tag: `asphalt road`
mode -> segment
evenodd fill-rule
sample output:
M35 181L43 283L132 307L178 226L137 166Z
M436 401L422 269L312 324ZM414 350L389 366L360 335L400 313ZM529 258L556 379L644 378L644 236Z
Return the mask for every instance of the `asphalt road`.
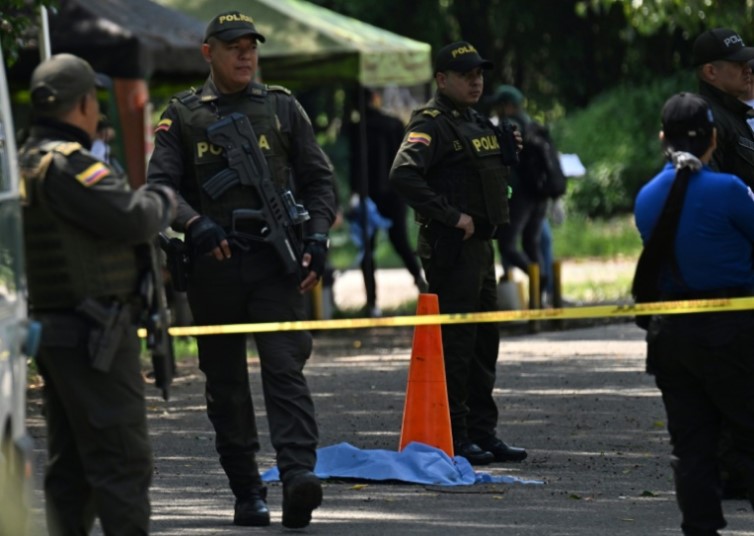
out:
M478 471L545 481L544 486L492 484L444 488L408 484L341 481L325 481L325 500L306 533L316 535L418 535L449 536L491 534L531 536L553 535L600 536L681 534L669 463L669 445L663 408L652 378L643 373L643 332L628 323L565 331L505 336L502 342L496 396L501 409L499 435L510 443L528 448L529 458L520 464L486 466ZM215 453L213 433L204 411L202 376L193 360L182 362L170 404L165 404L149 386L149 421L155 456L155 472L151 494L153 509L152 534L165 536L267 534L284 532L280 523L281 486L272 483L268 492L273 525L255 530L231 525L233 500ZM322 447L346 441L363 449L396 449L399 438L412 336L410 327L390 330L367 330L318 334L307 372L317 407ZM724 506L729 525L724 535L754 536L754 515L744 501L727 501ZM273 465L256 360L250 359L250 371L262 437L261 468ZM40 413L39 391L30 391L29 424L36 442L37 478L41 482L45 432ZM42 493L36 492L41 509Z

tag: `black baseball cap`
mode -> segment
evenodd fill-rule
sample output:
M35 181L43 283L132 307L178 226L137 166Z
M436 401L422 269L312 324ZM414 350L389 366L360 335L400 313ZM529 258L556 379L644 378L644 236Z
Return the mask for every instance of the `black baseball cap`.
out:
M482 58L475 47L466 41L457 41L441 48L435 56L434 69L435 73L449 70L464 73L476 68L490 69L494 68L492 62Z
M704 140L708 139L714 128L714 119L712 111L706 100L695 93L682 92L674 95L665 102L661 114L662 129L666 139L680 141L685 139L690 140L699 139Z
M721 60L735 62L747 62L754 59L754 47L747 47L740 35L732 30L724 28L715 28L707 31L698 36L694 42L692 51L694 67L715 61Z
M204 41L206 43L210 37L214 37L225 42L229 42L244 36L251 36L261 42L265 42L265 37L257 31L252 18L238 11L229 11L218 14L211 20L206 29Z
M77 56L66 53L60 53L52 56L38 65L32 73L30 85L31 102L35 112L53 114L64 110L93 89L107 87L107 81L105 77L96 73L87 61Z

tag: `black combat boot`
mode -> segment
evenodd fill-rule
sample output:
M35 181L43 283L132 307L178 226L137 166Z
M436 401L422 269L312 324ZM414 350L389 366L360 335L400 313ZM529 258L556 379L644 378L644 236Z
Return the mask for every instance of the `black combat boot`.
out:
M319 478L310 471L303 471L284 477L283 484L282 525L287 528L293 529L306 527L310 523L312 511L321 505L323 493Z
M240 526L268 526L270 523L270 514L266 502L266 486L253 489L249 494L236 499L234 510L234 517L233 524Z
M496 437L492 437L485 440L477 441L481 448L492 453L496 462L520 462L527 458L527 453L525 449L511 446L508 445Z
M494 455L490 452L482 448L478 445L470 441L462 441L454 444L454 454L467 459L470 464L475 465L486 465L492 463L495 459Z

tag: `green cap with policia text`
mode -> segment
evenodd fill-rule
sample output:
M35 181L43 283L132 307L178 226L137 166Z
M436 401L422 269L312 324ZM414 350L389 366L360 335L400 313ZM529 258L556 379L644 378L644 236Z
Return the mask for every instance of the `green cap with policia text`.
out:
M265 37L256 30L253 19L249 16L243 14L238 11L227 11L216 16L211 20L206 29L204 41L206 43L210 37L214 37L224 42L230 42L241 37L250 36L261 42L265 42Z
M32 73L30 86L31 102L35 112L43 114L54 114L61 111L74 104L77 100L96 88L103 88L107 86L106 80L103 76L96 73L88 62L77 56L66 53L60 53L52 56L37 66Z
M461 73L465 73L478 67L485 69L492 69L494 65L490 61L482 58L475 47L466 41L458 41L445 46L439 50L435 57L434 68L434 73L449 71L453 71Z

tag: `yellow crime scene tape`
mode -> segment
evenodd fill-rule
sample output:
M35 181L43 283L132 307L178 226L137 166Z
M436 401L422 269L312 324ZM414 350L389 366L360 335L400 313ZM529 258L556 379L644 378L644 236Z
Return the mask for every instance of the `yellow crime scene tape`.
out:
M535 320L556 320L640 316L645 315L703 313L737 311L754 309L754 297L672 301L636 304L632 303L550 309L544 309L513 311L497 311L478 313L399 316L393 317L340 319L257 323L176 327L169 328L169 333L173 336L198 336L228 334L255 333L280 331L357 329L364 328L495 322L505 322ZM146 337L146 330L139 329L139 337Z

